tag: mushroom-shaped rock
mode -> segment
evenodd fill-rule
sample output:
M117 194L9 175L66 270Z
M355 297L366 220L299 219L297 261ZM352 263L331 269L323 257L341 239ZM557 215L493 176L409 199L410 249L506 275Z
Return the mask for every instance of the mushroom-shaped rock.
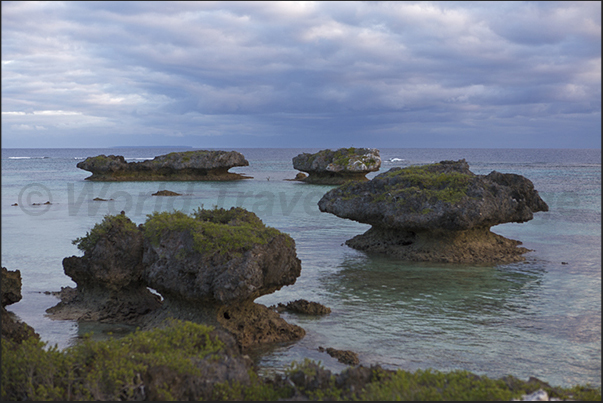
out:
M147 329L165 325L165 319L173 318L208 324L230 332L242 348L268 343L296 340L304 336L304 329L288 324L276 312L252 301L259 296L276 291L286 285L294 284L301 271L301 261L297 258L293 239L277 230L266 226L256 215L241 208L230 209L198 210L190 215L178 211L153 213L138 227L123 214L107 217L84 236L73 241L84 253L83 257L72 256L63 260L64 270L77 284L77 289L63 289L60 294L62 302L46 311L56 318L136 324ZM164 299L150 291L149 287L160 293Z
M501 223L516 222L520 223L532 220L534 212L548 211L548 206L539 196L531 181L522 176L514 174L504 174L494 171L487 175L477 175L471 172L465 159L404 168L393 168L365 183L348 183L325 194L318 204L321 211L372 225L367 232L346 242L349 246L362 250L389 254L413 261L470 262L510 262L523 260L522 254L528 249L517 247L520 242L507 239L490 231L490 227Z
M248 162L241 153L235 151L203 150L194 150L196 151L175 152L155 157L154 159L137 162L127 162L123 156L109 155L101 155L94 157L90 157L83 161L79 162L76 166L81 169L92 172L92 176L85 179L96 181L219 181L245 179L244 175L228 172L230 168L240 166L249 166Z
M256 215L241 208L200 210L190 215L180 212L152 214L144 225L144 254L145 278L148 285L159 292L164 298L165 312L172 317L201 321L222 327L231 332L243 348L262 343L288 341L301 338L305 333L302 328L287 323L275 312L262 305L252 303L258 297L275 291L286 285L294 284L301 271L301 263L296 255L294 239L273 228L266 227Z
M293 158L293 165L295 169L309 173L308 177L300 179L307 183L334 185L339 185L349 180L362 181L368 180L365 175L371 172L378 171L381 165L381 161L379 150L367 148L342 148L335 151L329 149L323 150L313 154L307 153L300 154Z
M62 302L46 311L55 318L113 323L127 323L138 324L143 316L160 307L160 301L157 295L150 292L143 281L142 255L143 251L143 237L141 232L133 222L123 214L112 216L106 216L101 223L97 224L83 237L73 241L84 253L83 257L73 256L63 259L64 272L78 285L74 293L63 290L60 294Z

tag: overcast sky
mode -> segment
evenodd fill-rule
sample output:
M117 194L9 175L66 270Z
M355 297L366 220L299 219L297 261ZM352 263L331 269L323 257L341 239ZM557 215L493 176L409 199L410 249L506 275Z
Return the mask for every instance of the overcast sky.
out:
M601 148L601 2L205 2L173 1L57 2L2 2L2 147L101 147L147 145L186 145L201 148L277 147L408 147Z

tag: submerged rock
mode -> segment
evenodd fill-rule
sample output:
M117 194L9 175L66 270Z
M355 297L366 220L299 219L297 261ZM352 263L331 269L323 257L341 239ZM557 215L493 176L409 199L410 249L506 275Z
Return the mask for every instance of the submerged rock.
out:
M179 194L179 193L167 190L162 190L152 194L152 196L179 196L182 194Z
M248 162L241 153L234 151L221 151L195 150L197 151L175 152L159 156L153 159L139 162L127 162L123 156L103 155L88 158L78 163L76 167L93 173L85 180L102 181L219 181L245 179L244 175L228 172L230 168L240 166L249 166Z
M331 313L331 309L319 303L302 299L292 301L286 304L280 303L274 308L279 312L285 311L287 310L292 312L310 315L325 315Z
M404 168L393 168L367 182L346 184L325 194L318 204L320 210L373 226L367 232L345 242L351 247L362 250L393 255L407 260L469 263L474 262L510 262L524 260L521 255L529 250L517 247L521 242L507 239L490 231L490 227L501 223L514 222L522 223L531 220L534 212L548 211L548 206L539 196L531 181L522 176L514 174L504 174L494 171L487 175L476 175L470 171L466 160L461 160Z
M275 312L252 301L258 297L275 291L286 285L294 284L301 271L301 261L296 257L295 243L291 237L273 228L266 227L256 215L241 208L198 210L190 216L181 212L156 212L148 217L146 222L137 227L124 215L108 216L85 236L74 241L84 253L83 257L72 256L63 260L64 270L78 285L77 292L65 295L62 302L47 311L55 317L109 322L134 323L148 329L160 326L168 317L213 325L232 334L243 349L259 344L295 340L304 336L304 329L288 324ZM161 294L163 301L153 292L149 288Z
M307 153L300 154L293 158L293 165L295 169L308 173L309 177L302 177L298 179L307 183L335 185L339 185L349 180L362 181L367 181L365 175L371 172L378 171L381 164L381 160L379 150L366 148L342 148L335 151L328 149L313 154Z
M358 356L355 352L347 350L340 350L332 348L331 347L327 348L319 347L317 351L325 352L342 363L351 366L358 365L360 361L359 360Z

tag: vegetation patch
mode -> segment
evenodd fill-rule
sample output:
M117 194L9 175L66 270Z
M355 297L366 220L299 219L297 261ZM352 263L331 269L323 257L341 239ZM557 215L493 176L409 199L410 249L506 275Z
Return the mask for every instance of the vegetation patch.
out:
M184 162L188 162L193 157L200 155L206 155L210 152L206 150L192 150L194 151L174 152L168 153L168 154L164 156L161 160L168 159L180 159Z
M56 400L60 401L83 400L135 400L141 396L142 379L150 367L161 367L178 375L194 375L199 373L195 361L219 352L223 348L223 344L218 338L209 336L213 328L189 322L174 321L170 327L148 331L138 331L122 338L116 338L98 342L86 337L78 344L61 352L55 347L45 349L45 344L31 337L19 345L2 338L2 389L1 394L2 400ZM164 396L166 400L172 400L170 385L165 385Z
M122 214L116 215L106 215L101 222L96 224L85 236L76 238L71 242L79 249L85 252L91 252L94 247L100 238L108 233L108 231L117 228L121 228L122 231L129 231L134 232L138 231L137 226L126 216Z
M442 172L438 170L440 163L421 166L413 166L401 169L392 169L373 180L381 185L371 201L376 202L396 202L401 205L406 204L409 200L420 201L424 203L434 204L440 202L454 204L467 196L468 187L472 180L472 175L456 171ZM429 208L425 208L420 211L425 214Z
M256 215L241 208L233 208L229 210L221 209L207 210L199 209L191 215L178 211L170 212L155 212L149 215L147 220L144 224L144 234L154 245L158 245L165 231L189 232L193 238L193 250L202 254L214 254L239 256L251 249L256 245L263 245L282 233L274 228L266 227Z
M197 365L201 360L218 361L225 350L224 343L212 333L213 327L181 321L173 321L169 327L148 331L137 331L124 337L94 342L88 335L78 344L61 351L54 347L46 348L46 344L32 337L20 344L1 338L2 353L0 394L3 401L28 400L79 401L84 400L142 400L152 386L144 382L155 369L171 375L171 379L187 379L190 385L204 384L207 380ZM494 380L465 371L440 372L429 370L419 370L415 372L385 370L377 366L369 368L351 367L339 374L333 374L314 361L306 359L301 363L293 362L282 377L263 378L250 370L250 383L222 382L213 385L212 400L276 401L280 399L313 400L352 400L375 401L396 400L509 401L543 388L551 398L558 400L601 401L601 390L587 385L579 385L569 388L552 387L542 382L524 381L511 377ZM162 400L191 400L190 389L177 388L173 383L155 384L153 393ZM347 375L355 370L367 376Z

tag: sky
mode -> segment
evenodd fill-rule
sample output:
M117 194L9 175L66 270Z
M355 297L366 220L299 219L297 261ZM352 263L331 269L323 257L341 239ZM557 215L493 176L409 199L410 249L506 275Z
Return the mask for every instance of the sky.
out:
M154 146L188 146L199 148L294 147L330 148L345 147L408 148L601 148L601 1L503 2L325 2L53 1L2 1L2 148Z

